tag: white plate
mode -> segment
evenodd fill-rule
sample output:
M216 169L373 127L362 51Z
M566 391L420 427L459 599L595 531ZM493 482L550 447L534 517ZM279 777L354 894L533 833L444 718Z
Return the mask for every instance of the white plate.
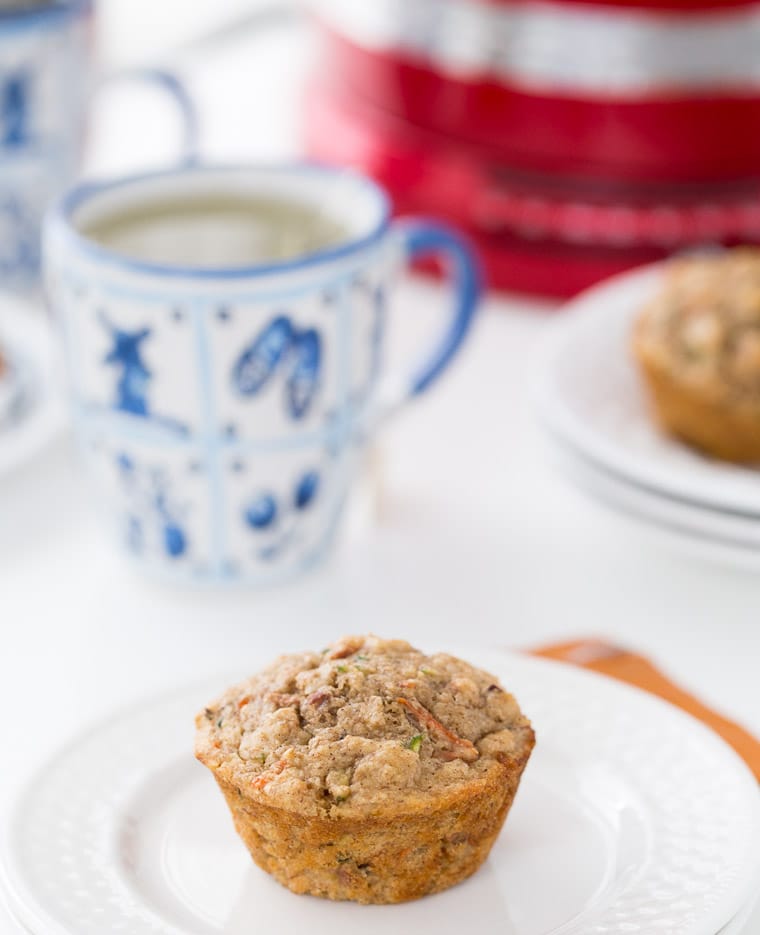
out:
M538 363L535 391L541 420L556 434L607 469L677 499L760 517L760 470L747 469L708 459L659 432L648 411L645 393L630 352L630 335L633 322L646 300L656 291L663 275L663 263L616 277L586 292L568 304Z
M718 935L755 935L756 929L751 930L747 927L750 922L754 912L758 905L757 899L753 898L745 906L725 927L721 929Z
M57 351L50 324L42 315L38 308L10 294L2 293L0 297L0 349L11 365L11 383L0 395L6 397L4 409L7 416L9 406L17 412L12 417L0 420L0 475L20 467L36 455L62 432L67 423L66 407Z
M549 434L545 439L550 452L559 465L578 471L590 482L586 485L597 491L602 498L607 490L614 492L615 499L623 506L654 521L677 529L686 533L719 540L760 551L760 519L734 513L723 512L701 507L663 495L607 470L603 466L588 458L558 436Z
M34 932L49 935L100 935L104 933L208 935L277 931L337 935L376 935L393 931L460 935L476 922L483 931L515 935L653 935L715 935L749 899L760 878L760 796L750 771L714 733L673 707L618 682L560 664L494 652L467 652L463 655L496 673L517 695L534 722L539 739L510 818L486 865L466 883L438 895L395 907L363 907L292 895L254 866L236 835L222 798L208 772L192 759L193 714L222 687L219 683L147 703L110 720L64 748L28 784L11 817L5 859L6 880L16 915Z
M623 515L671 550L723 565L742 568L755 572L760 571L760 543L756 541L757 530L751 528L753 522L728 514L717 514L726 521L718 525L712 517L677 502L636 487L599 467L562 442L552 439L548 446L550 456L563 475L582 491L604 506ZM753 536L742 535L734 526L738 523L747 524L752 530ZM760 527L760 522L754 520L755 527Z

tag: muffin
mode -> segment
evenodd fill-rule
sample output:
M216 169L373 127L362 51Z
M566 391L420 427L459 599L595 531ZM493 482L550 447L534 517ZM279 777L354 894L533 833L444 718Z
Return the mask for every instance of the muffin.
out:
M485 860L506 818L534 743L534 732L513 698L491 675L447 654L427 656L403 641L346 636L322 651L281 656L264 671L231 688L196 717L196 757L212 771L232 813L235 827L257 864L294 892L364 903L396 903L443 890L470 876Z
M665 431L713 457L737 463L760 463L760 248L738 248L714 254L678 259L670 264L661 289L642 311L634 326L633 350L647 386L655 416Z

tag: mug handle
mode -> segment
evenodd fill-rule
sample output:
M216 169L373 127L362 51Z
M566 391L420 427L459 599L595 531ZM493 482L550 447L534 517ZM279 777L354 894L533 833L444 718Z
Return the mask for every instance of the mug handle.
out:
M191 165L198 160L199 124L197 109L183 82L172 72L161 68L151 67L134 67L115 71L102 76L98 90L112 83L127 81L137 81L153 84L170 97L179 111L182 127L182 134L180 150L180 165Z
M453 307L443 334L436 344L431 355L405 379L390 375L381 404L381 416L393 413L405 403L424 393L444 372L460 349L471 327L482 290L482 278L478 262L473 251L464 238L447 225L423 218L409 218L393 222L390 235L399 242L404 259L409 264L420 258L440 257L443 261L447 276L451 279L454 296Z

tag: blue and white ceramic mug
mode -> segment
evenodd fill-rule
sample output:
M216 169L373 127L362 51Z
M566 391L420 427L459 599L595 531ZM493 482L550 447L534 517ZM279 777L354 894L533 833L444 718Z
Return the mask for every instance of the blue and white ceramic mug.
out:
M193 167L76 188L50 213L45 236L46 282L53 310L63 330L76 426L104 509L125 548L149 569L175 579L260 584L283 581L317 562L329 549L356 468L358 451L382 413L425 391L453 359L470 327L478 297L478 277L470 250L452 231L424 220L390 221L386 194L371 181L346 171L304 166L272 168ZM346 233L340 243L290 260L240 267L209 268L200 263L175 267L126 258L82 235L85 228L166 203L166 199L191 200L236 196L281 199L325 212ZM386 308L394 278L402 263L423 255L438 256L451 273L454 311L423 367L408 379L392 378L384 358Z
M89 97L94 86L91 50L93 0L32 0L0 9L0 279L3 288L27 291L37 286L39 277L41 219L49 203L71 185L78 173L85 141ZM157 82L177 100L185 120L187 148L193 145L194 117L186 92L173 76L158 70L136 70L113 75Z

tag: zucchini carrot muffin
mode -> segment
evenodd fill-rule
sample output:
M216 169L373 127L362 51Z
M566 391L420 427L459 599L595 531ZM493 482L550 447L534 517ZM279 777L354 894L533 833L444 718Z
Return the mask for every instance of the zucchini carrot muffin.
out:
M744 247L709 255L679 259L671 263L660 291L643 309L634 327L633 350L648 388L656 418L666 431L713 457L737 463L760 463L760 249Z
M323 651L282 656L260 673L235 686L196 717L196 757L212 771L226 799L237 830L257 864L294 892L364 903L396 903L442 890L470 876L485 860L505 820L535 741L533 731L513 698L491 675L447 654L425 655L404 641L352 636L340 639Z

